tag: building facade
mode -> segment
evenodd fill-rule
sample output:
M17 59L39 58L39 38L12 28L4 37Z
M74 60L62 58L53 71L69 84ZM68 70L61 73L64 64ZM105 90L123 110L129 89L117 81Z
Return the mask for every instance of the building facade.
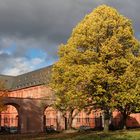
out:
M31 72L17 76L10 76L0 75L0 79L6 82L6 88L9 90L8 97L12 98L25 99L32 99L36 100L40 99L48 99L52 100L52 105L53 103L53 95L49 86L48 85L50 78L51 69L52 67L51 66L44 68ZM81 126L89 126L93 128L99 128L103 127L103 121L102 114L100 110L94 110L89 114L86 113L88 112L82 111L74 118L73 123L73 127L78 128ZM42 120L43 124L42 124L44 128L52 126L54 129L58 129L60 130L65 129L65 120L62 116L61 112L60 112L56 110L50 105L45 107L44 108L44 113L42 117L43 121ZM20 124L19 118L19 114L17 109L12 103L5 105L7 110L2 111L0 115L0 124L1 126L5 126L12 127L10 126L18 127ZM140 127L140 114L138 113L136 114L131 114L129 119L127 121L127 126L130 127ZM115 127L120 125L121 115L118 111L114 111L113 114L112 123ZM26 119L27 127L30 122ZM43 103L44 102L40 103L40 109L42 105L43 107Z

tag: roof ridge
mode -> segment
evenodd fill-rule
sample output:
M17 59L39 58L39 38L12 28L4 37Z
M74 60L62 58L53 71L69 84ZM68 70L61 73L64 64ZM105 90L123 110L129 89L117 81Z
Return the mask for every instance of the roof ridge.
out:
M16 77L28 74L39 71L45 69L50 68L54 65L51 65L41 68L31 71L25 73L15 76Z
M20 89L29 87L34 86L41 85L45 83L48 84L49 82L49 81L51 74L52 65L45 67L29 72L19 75L15 76L0 75L2 79L4 79L6 82L7 88L10 90L18 90Z
M9 77L17 77L15 76L9 75L1 74L0 75L0 76Z

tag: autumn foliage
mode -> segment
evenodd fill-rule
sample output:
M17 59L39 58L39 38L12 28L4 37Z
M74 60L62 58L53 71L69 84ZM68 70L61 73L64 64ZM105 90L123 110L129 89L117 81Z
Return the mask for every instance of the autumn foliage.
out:
M59 49L59 59L57 63L53 66L52 79L52 88L54 89L57 98L56 103L57 108L63 111L71 113L72 110L76 109L80 110L86 106L87 104L99 107L103 110L105 119L105 129L108 130L109 120L114 109L118 109L123 115L124 121L124 126L127 117L129 116L132 111L139 110L140 98L140 45L138 41L134 36L134 30L133 32L131 21L122 15L118 13L116 9L105 5L103 5L98 7L85 17L73 30L72 34L65 45L62 44Z
M0 80L0 112L1 112L7 108L4 106L2 101L5 96L6 98L8 94L8 90L6 89L5 82L2 80Z

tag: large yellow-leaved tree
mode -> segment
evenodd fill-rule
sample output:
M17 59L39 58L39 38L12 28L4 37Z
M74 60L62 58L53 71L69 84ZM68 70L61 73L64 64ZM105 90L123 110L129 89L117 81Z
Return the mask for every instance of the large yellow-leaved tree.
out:
M71 118L74 109L78 109L80 110L89 104L90 106L94 103L93 107L99 107L103 110L104 114L104 130L108 130L109 122L112 112L116 107L123 114L124 122L125 122L128 115L133 111L138 109L139 100L140 94L139 88L140 72L140 62L139 43L134 36L134 33L132 28L131 21L122 15L118 13L116 9L105 5L101 5L94 10L90 14L86 15L84 19L74 28L71 36L65 45L61 44L59 51L59 58L58 62L54 64L52 72L52 76L51 85L55 92L57 100L56 103L57 108L65 112L69 112ZM133 108L131 107L133 102Z

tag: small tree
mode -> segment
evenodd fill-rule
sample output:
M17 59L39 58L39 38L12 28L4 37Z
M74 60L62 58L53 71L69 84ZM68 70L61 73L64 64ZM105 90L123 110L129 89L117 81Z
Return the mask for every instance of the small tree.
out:
M65 63L65 60L62 61L58 61L53 67L52 75L51 79L51 86L54 90L56 97L56 101L54 105L54 107L58 110L62 112L63 116L65 119L65 128L68 129L72 129L72 124L73 120L78 113L86 106L87 99L87 95L83 94L82 90L82 86L86 85L80 81L85 78L84 82L86 79L87 78L83 76L83 74L85 71L82 66L77 67L77 64L76 66Z
M58 100L63 104L59 104L60 106L67 105L69 108L71 104L67 104L68 102L77 101L78 105L82 101L86 101L90 103L90 105L96 103L96 106L101 108L104 112L105 123L104 126L104 130L107 131L109 127L109 120L114 109L114 108L123 104L121 101L120 104L116 98L123 93L124 97L128 99L128 101L131 105L131 98L127 98L128 97L125 93L129 92L128 88L134 88L131 86L126 89L125 84L129 85L126 80L126 74L129 78L129 69L131 68L131 74L136 75L134 70L132 69L135 61L139 64L139 42L135 39L131 23L128 19L121 15L114 9L106 5L102 5L97 8L91 13L84 18L74 29L71 36L66 45L61 45L59 52L60 59L54 66L53 71L52 82L54 86L51 87L55 89ZM135 89L138 90L139 70L137 70L138 79L134 80L133 81L135 85ZM133 97L136 92L139 96L139 92L135 91L133 94L128 94ZM122 91L125 86L125 92ZM80 99L81 97L85 97L81 100ZM121 85L124 84L124 86Z
M0 111L1 113L4 109L5 111L5 106L4 106L2 101L4 97L6 97L8 93L8 91L5 86L5 82L2 80L0 80Z

